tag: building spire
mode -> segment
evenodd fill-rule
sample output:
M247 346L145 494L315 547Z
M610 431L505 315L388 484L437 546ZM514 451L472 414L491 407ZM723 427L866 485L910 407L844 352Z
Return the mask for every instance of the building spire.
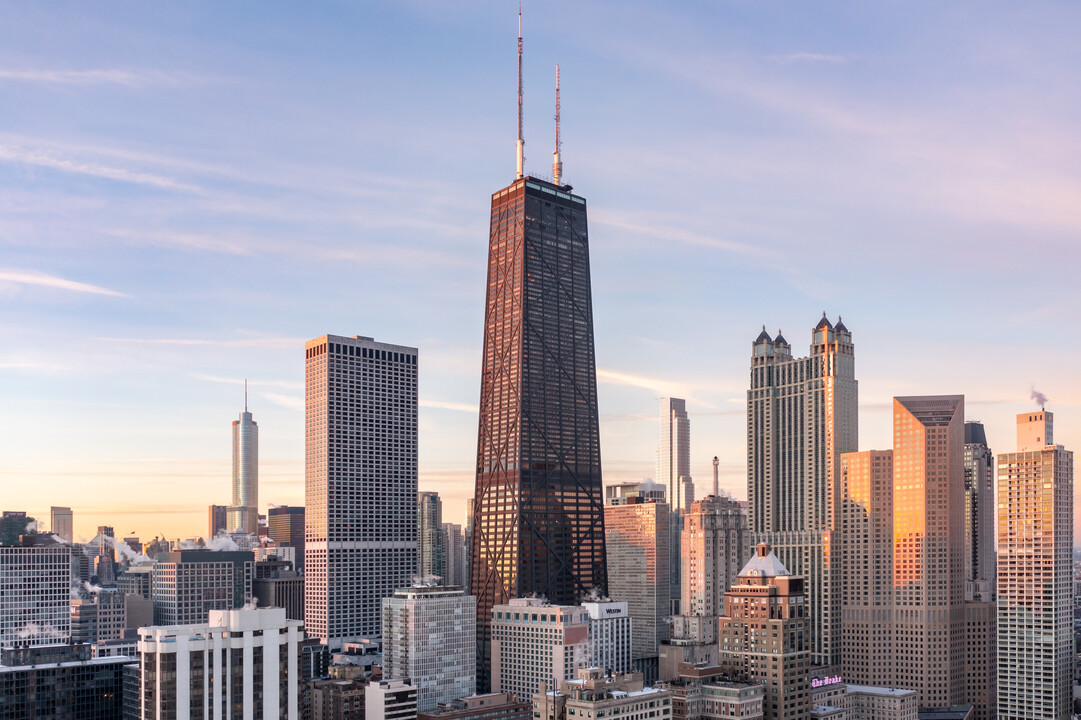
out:
M555 110L555 144L553 166L553 180L555 185L561 185L562 168L561 153L560 116L561 109L560 104L560 69L557 63L556 68Z
M521 179L524 175L524 147L523 124L523 91L522 68L522 51L523 47L521 25L522 14L521 9L521 0L519 2L518 25L518 73L517 106L517 179Z
M245 377L244 384L244 413L248 412L248 397L247 384L247 380Z

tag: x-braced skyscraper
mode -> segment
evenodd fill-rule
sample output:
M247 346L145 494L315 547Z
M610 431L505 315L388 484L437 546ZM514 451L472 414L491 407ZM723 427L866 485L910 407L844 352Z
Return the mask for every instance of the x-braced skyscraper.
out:
M606 589L605 542L586 206L585 199L572 193L570 188L523 174L520 155L518 179L492 196L472 551L471 590L477 599L478 690L487 689L490 671L491 609L515 597L544 596L554 605L577 604L592 588Z

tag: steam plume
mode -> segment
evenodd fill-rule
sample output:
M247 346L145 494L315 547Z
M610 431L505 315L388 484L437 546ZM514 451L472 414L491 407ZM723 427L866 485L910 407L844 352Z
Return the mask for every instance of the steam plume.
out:
M1037 391L1033 385L1030 392L1030 398L1036 402L1036 404L1040 405L1041 409L1045 407L1048 401L1048 397L1044 393Z

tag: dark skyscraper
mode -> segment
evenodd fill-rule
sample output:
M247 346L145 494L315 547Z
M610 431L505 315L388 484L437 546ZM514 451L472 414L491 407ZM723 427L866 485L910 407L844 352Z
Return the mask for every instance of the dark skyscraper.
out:
M471 591L478 598L478 685L488 686L491 608L510 599L537 594L556 604L572 604L595 587L606 589L603 505L586 211L585 200L560 186L526 176L492 196L491 220L472 554Z

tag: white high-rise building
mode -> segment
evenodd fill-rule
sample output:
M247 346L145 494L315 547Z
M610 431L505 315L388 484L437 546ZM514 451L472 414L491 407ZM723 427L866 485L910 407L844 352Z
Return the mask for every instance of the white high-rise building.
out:
M59 507L53 506L50 510L50 533L57 535L63 540L68 543L73 543L73 514L70 507Z
M378 638L381 632L381 600L410 585L417 566L417 348L375 342L372 338L325 335L306 343L305 580L305 623L308 633L337 650L349 639Z
M247 409L245 387L245 408L238 420L232 421L232 502L227 511L227 529L231 532L239 532L258 536L258 426Z
M794 574L806 578L809 617L811 625L812 661L815 665L836 666L841 661L839 572L830 547L839 497L840 454L858 450L858 386L855 377L853 336L839 319L835 327L824 315L813 330L809 357L792 358L790 345L780 333L773 339L764 329L752 343L751 384L748 394L747 428L749 523L754 543L768 543L782 563Z
M632 627L633 621L629 612L628 603L624 601L601 600L582 603L588 615L590 659L589 665L620 673L633 673Z
M71 546L59 544L40 536L38 545L16 547L0 546L0 647L24 647L68 642L71 636L71 625L69 605L71 600L71 567L72 561Z
M393 597L383 599L382 637L383 641L383 677L405 679L417 690L416 702L418 711L432 710L439 702L447 702L474 694L476 689L476 598L465 595L461 587L418 586L397 590Z
M1041 411L1017 415L1018 451L998 455L998 646L997 710L999 720L1068 720L1071 715L1071 690L1075 661L1073 631L1074 588L1072 566L1073 520L1073 453L1053 443L1053 413Z
M417 701L418 693L417 688L411 685L407 681L397 678L387 678L376 681L372 680L365 688L365 720L416 720L418 712Z
M140 670L139 704L142 720L222 720L261 717L265 720L298 720L299 651L304 635L301 621L287 620L285 608L263 608L220 611L210 611L207 624L145 627L139 629L137 646Z
M494 606L492 611L491 674L492 693L509 692L521 699L531 698L538 690L541 682L556 682L573 679L578 670L589 666L589 617L586 609L581 606L556 606L538 598L515 598L504 604Z

